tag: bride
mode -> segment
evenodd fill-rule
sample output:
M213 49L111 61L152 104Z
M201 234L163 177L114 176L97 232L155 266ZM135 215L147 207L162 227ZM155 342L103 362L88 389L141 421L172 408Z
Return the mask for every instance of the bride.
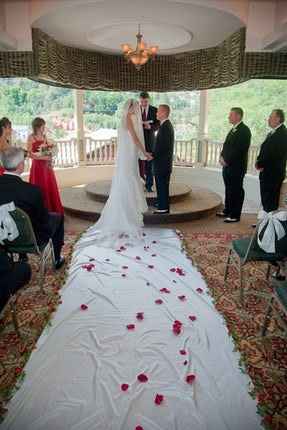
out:
M141 111L138 101L130 99L124 104L120 125L118 131L118 143L116 165L109 196L100 218L83 236L79 246L86 246L88 242L98 241L100 246L112 247L116 247L120 244L122 239L130 241L138 240L142 237L141 227L143 227L143 214L148 209L141 180L138 169L138 159L147 160L152 160L152 155L145 150Z

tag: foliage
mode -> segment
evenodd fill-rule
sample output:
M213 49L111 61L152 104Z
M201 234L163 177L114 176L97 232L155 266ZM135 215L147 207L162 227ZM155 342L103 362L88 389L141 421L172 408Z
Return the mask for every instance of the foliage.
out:
M253 137L252 143L260 144L267 132L267 124L266 120L271 110L277 107L285 109L287 96L286 82L282 80L251 80L245 83L225 88L208 90L209 112L208 117L209 131L208 136L214 140L222 141L230 127L228 120L228 114L231 106L241 106L245 112L244 120L250 126ZM61 129L54 130L55 117L66 120L74 118L74 99L73 90L45 85L26 79L12 79L0 79L0 116L8 116L12 121L14 125L23 125L30 126L32 119L36 116L43 116L46 120L49 128L53 129L55 138L62 137L65 131ZM86 129L93 130L101 128L117 128L121 109L124 102L131 97L139 97L137 92L85 91L84 116ZM175 126L177 139L188 139L196 136L199 120L199 92L189 92L150 93L152 104L157 105L164 102L171 106L171 118Z

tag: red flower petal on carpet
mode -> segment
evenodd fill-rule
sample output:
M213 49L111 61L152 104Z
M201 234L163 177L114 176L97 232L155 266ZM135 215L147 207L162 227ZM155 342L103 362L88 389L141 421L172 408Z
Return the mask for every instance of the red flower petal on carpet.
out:
M168 293L166 294L170 293L170 290L165 287L164 287L160 289L160 292L164 293Z
M186 355L187 354L186 350L182 349L181 351L180 349L180 354L182 355Z
M88 308L89 307L85 304L81 304L81 308L80 306L81 310L87 310Z
M164 396L160 394L156 394L154 401L154 402L156 405L160 405L163 401L164 400Z
M144 313L142 312L138 312L136 315L136 319L139 320L143 320L144 318Z
M138 381L144 383L148 381L148 378L145 374L141 373L143 374L139 374L137 377Z
M203 293L203 289L202 288L198 288L195 290L199 293Z
M195 375L194 374L190 374L186 376L186 381L188 384L192 384L193 383L195 379Z
M172 268L171 267L170 272L176 272L176 268Z
M174 323L174 325L182 326L182 322L178 320L175 320Z
M180 275L181 276L185 276L185 273L182 268L177 267L176 269L176 273Z
M140 426L136 426L135 429L136 430L144 430L144 428L143 427L139 425Z
M126 250L126 247L124 246L120 246L120 250L122 251Z
M188 317L191 321L195 321L197 319L196 316L192 315L188 315L190 316Z
M81 267L89 272L93 270L92 269L96 268L94 267L96 266L92 263L88 264L85 264L81 266Z
M154 301L156 302L154 303L158 304L162 304L164 302L160 299L158 299Z
M121 386L121 390L123 391L127 391L129 387L129 384L123 383Z
M182 301L185 301L186 300L186 296L185 295L182 295L178 296L178 299Z
M135 325L133 324L129 324L126 326L128 330L134 330L135 329Z

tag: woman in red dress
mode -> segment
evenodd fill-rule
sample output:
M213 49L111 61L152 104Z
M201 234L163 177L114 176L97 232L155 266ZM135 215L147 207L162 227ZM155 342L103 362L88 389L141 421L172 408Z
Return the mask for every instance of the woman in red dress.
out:
M28 153L33 162L30 171L30 175L29 182L33 184L37 185L41 188L45 205L49 212L54 212L64 214L64 212L55 176L52 165L52 156L44 153L49 153L53 146L52 142L48 140L45 134L45 123L44 119L37 117L32 122L33 133L28 137L27 148Z
M12 129L12 125L10 120L8 118L4 117L0 120L0 175L4 174L4 169L1 165L1 152L4 151L9 148L11 140Z

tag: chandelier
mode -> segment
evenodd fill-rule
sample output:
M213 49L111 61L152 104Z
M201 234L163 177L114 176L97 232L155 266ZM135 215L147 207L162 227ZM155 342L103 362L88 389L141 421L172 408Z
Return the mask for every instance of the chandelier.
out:
M143 36L140 31L140 24L138 27L138 33L136 34L137 42L135 50L128 44L121 44L122 51L126 59L131 62L135 65L136 70L140 70L143 65L146 64L149 59L154 59L156 55L158 50L158 46L150 46L149 48L143 40Z

